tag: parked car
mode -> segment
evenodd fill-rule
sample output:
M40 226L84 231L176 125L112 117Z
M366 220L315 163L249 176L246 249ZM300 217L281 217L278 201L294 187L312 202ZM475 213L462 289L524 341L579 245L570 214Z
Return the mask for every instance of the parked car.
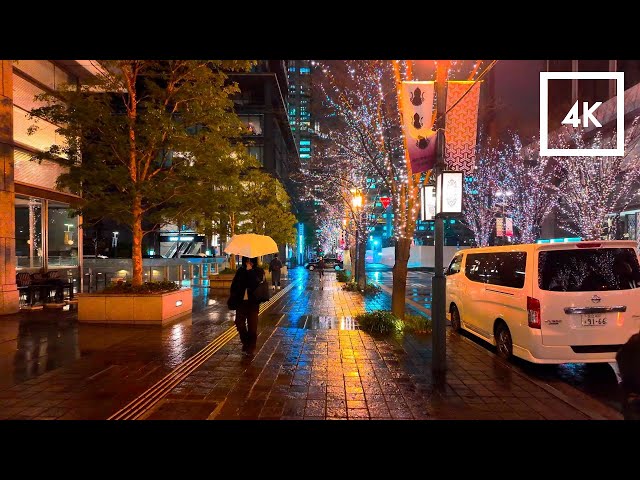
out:
M446 301L447 309L453 331L465 330L496 346L498 355L506 359L515 356L534 363L557 364L574 362L597 363L613 363L618 350L640 327L640 266L635 251L636 241L591 241L550 244L534 244L466 249L456 254L445 272L447 278Z
M337 271L343 269L343 261L338 259L334 257L325 257L324 260L325 265L325 269L333 269ZM305 268L310 270L314 270L318 268L319 259L315 259L305 264Z

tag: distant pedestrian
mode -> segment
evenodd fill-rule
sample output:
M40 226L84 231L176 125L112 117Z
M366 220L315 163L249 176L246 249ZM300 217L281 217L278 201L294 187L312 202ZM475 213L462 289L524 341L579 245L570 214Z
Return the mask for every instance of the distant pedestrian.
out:
M232 282L230 289L230 295L228 303L229 308L236 310L235 324L239 334L242 345L242 352L247 355L253 355L255 351L257 339L257 330L260 300L255 297L254 292L260 283L265 280L265 273L263 269L258 266L258 259L254 258L242 257L242 265L237 271Z
M278 253L275 253L274 256L269 265L269 272L271 272L272 278L272 288L280 290L282 285L280 284L281 278L281 270L283 265L278 257Z
M323 257L319 257L318 264L317 262L317 267L319 274L320 281L322 281L324 276L325 263Z
M640 332L631 336L627 342L620 348L616 355L616 360L620 374L623 393L623 414L625 420L640 420Z

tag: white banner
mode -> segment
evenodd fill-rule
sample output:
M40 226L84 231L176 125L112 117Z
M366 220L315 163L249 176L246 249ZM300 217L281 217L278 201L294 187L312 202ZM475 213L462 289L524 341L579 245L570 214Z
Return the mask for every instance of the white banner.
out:
M436 196L436 192L434 186L424 186L421 190L421 220L426 221L435 220Z
M512 218L507 217L505 220L505 236L512 237L513 235L513 222Z
M450 172L444 171L436 178L436 214L440 213L449 214L457 214L462 212L463 176L463 172Z

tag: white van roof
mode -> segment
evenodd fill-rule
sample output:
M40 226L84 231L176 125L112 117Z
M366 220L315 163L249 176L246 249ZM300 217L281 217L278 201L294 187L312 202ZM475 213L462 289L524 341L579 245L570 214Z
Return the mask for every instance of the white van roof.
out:
M460 250L466 254L481 253L515 252L530 251L567 250L591 248L631 248L635 250L638 246L636 241L630 240L595 240L593 241L565 242L551 243L520 244L497 246L473 248L469 248Z

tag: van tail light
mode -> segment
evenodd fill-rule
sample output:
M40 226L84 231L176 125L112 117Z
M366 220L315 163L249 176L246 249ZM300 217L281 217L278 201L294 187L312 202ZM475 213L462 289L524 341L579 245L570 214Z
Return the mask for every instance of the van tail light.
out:
M598 242L580 242L576 244L577 249L578 248L599 248L602 244Z
M527 297L527 305L528 325L530 328L534 328L541 329L541 324L540 301L532 297Z

